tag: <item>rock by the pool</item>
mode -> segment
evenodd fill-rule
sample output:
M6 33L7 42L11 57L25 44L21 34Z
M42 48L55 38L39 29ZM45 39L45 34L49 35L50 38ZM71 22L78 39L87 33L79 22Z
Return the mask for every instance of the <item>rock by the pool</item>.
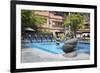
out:
M68 57L72 58L70 57L76 57L77 55L75 51L71 52L70 52L66 54L63 54L63 56L68 58Z
M74 49L75 47L75 45L72 45L68 44L63 46L63 51L66 53L68 53L76 50Z
M64 43L64 44L62 48L65 53L69 53L75 51L76 43L77 45L77 38L72 39L68 40Z
M74 39L70 39L66 41L65 40L65 44L69 44L76 45L78 40L77 38L72 38Z

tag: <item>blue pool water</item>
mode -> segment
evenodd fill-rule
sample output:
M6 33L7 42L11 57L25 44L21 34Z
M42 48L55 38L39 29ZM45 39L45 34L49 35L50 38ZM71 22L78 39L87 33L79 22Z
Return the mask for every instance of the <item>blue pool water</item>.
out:
M34 42L36 43L24 43L22 46L22 48L34 48L32 49L37 48L51 53L58 54L63 54L64 53L62 49L62 47L64 44L65 43L61 43L58 45L54 42L36 42L38 43ZM77 53L85 53L90 54L90 44L88 43L84 43L80 42L82 43L78 42L76 48L75 48Z
M76 50L77 53L85 53L90 54L90 43L77 43Z

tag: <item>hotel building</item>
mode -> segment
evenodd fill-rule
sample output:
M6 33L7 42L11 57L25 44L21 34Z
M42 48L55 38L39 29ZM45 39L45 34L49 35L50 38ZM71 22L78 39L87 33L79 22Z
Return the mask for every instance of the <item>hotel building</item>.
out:
M52 34L64 33L64 28L63 24L64 20L64 14L62 12L58 12L52 11L53 12L47 11L35 11L35 15L36 14L43 17L46 21L47 22L42 25L43 26L39 26L38 25L39 29L48 31L54 33Z

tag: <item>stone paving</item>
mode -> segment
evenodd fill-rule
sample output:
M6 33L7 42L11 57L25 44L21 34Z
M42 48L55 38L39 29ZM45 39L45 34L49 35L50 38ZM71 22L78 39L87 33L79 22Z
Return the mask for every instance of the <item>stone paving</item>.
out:
M55 54L44 51L36 48L24 48L23 50L22 48L21 55L21 62L23 63L27 63L38 62L42 62L46 61L44 62L48 61L46 62L51 61L64 61L67 60L65 61L74 60L89 60L89 55L84 53L81 53L74 57L67 57L62 54Z

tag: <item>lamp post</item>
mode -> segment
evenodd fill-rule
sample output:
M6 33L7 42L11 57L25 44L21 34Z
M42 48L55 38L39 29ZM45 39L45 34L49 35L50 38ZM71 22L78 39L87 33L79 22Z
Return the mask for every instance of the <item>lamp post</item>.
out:
M49 12L49 16L48 14L49 22L49 28L50 26L50 10Z

